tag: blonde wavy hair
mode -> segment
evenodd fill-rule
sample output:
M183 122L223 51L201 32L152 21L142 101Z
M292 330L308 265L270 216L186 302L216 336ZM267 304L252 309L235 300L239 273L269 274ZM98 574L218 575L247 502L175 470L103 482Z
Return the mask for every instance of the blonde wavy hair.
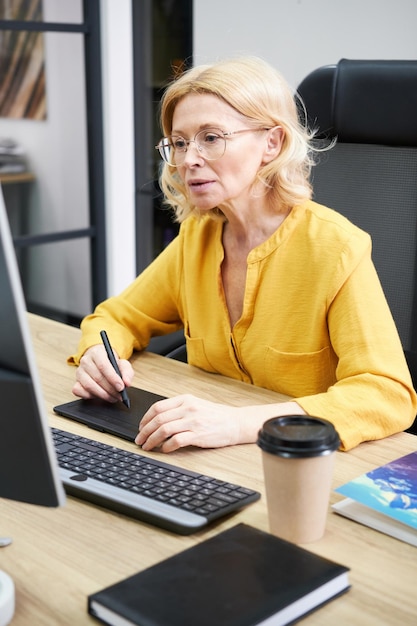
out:
M223 60L210 65L202 65L189 69L167 87L160 104L160 122L164 136L170 136L175 108L184 97L190 94L209 94L218 97L246 118L249 126L268 128L281 126L284 132L284 138L281 151L275 159L261 167L254 182L262 182L271 202L276 204L278 211L283 211L311 197L313 192L309 181L312 164L314 166L312 140L314 134L300 123L297 111L296 96L280 73L262 59L255 57L239 57L233 59ZM181 222L191 215L200 215L197 207L190 203L186 190L175 168L163 163L160 178L160 184L165 197L165 204L172 208L177 222ZM223 214L215 207L209 213L212 218L224 219Z

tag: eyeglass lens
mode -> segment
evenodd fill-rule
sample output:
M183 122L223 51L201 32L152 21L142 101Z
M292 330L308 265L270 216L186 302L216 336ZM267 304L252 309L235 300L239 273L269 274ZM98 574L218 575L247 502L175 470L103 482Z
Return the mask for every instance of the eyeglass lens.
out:
M205 129L196 134L194 140L187 140L180 136L174 136L163 138L158 145L158 148L162 158L167 162L173 165L181 164L185 159L186 153L191 143L194 143L201 156L209 160L215 160L223 156L226 146L226 140L223 134L214 130Z

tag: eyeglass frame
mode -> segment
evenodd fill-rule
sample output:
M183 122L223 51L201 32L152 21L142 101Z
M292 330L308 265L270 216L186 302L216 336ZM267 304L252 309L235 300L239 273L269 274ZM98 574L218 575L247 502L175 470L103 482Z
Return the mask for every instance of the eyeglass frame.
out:
M195 134L193 139L188 140L180 135L173 135L171 137L162 137L156 146L153 147L158 150L163 162L172 167L178 167L177 164L167 161L164 156L164 151L167 147L172 148L180 153L186 154L188 150L190 143L195 143L199 155L206 160L211 161L215 161L224 156L226 149L226 137L247 132L255 132L272 130L269 128L249 128L233 131L226 132L214 127L205 128L202 129ZM214 158L207 157L201 154L201 150L205 148L201 146L196 141L196 137L203 132L208 132L212 131L220 137L224 138L224 150L222 154ZM177 137L183 139L185 143L184 148L179 150L175 148L170 140L173 137Z

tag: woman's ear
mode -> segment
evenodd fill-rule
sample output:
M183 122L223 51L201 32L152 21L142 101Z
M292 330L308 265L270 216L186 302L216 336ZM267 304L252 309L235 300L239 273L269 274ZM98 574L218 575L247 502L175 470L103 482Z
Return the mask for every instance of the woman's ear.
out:
M284 129L280 126L276 126L267 131L266 146L263 159L263 163L268 163L278 156L281 150L284 138Z

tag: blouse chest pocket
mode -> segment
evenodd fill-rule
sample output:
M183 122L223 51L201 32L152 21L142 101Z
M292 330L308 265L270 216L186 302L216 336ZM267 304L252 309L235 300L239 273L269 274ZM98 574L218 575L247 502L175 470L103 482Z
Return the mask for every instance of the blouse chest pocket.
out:
M261 385L268 388L293 397L300 397L325 392L330 386L336 382L335 365L330 348L326 347L318 351L305 353L293 353L281 352L268 346L265 359L265 384Z
M204 340L201 338L190 338L186 331L185 333L187 352L187 359L189 364L209 372L217 373L218 369L214 368L209 361L206 355L204 344Z

